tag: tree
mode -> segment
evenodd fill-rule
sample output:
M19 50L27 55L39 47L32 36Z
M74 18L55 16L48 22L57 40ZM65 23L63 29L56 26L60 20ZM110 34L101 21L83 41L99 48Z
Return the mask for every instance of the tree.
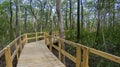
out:
M63 26L64 22L63 24L63 19L61 11L61 0L56 0L56 8L58 19L59 32L59 34L60 38L64 38L64 24ZM65 57L63 55L63 63L65 63ZM62 45L62 49L65 49L65 47L66 46ZM63 44L63 43L62 42L62 44Z
M80 40L80 0L76 0L78 1L77 4L77 42L81 41Z
M24 23L24 32L27 32L27 8L26 7L24 8L25 12Z
M13 25L13 17L12 4L12 0L10 0L10 39L13 40L14 38L13 39L14 35L13 32L14 34Z
M20 3L19 5L20 1L21 0L16 0L16 21L15 30L16 28L15 33L15 37L16 37L21 34L20 25Z
M82 0L81 1L81 28L85 27L84 26L84 18L83 14L84 14L83 8L83 4Z
M67 25L68 21L67 22L68 18L67 20L68 14L68 12L67 14L68 10L68 1L66 0L66 29L68 29L68 23Z
M49 1L50 9L50 31L52 35L53 29L53 12L52 11L53 7L51 2L53 1Z
M70 10L69 16L70 20L70 29L72 29L72 14L71 16L72 12L72 2L73 1L69 0L69 4Z

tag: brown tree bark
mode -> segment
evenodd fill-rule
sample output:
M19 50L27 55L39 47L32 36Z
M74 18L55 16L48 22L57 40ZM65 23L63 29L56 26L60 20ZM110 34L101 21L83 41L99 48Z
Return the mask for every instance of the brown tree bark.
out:
M16 21L15 30L16 28L15 33L15 37L19 36L21 32L20 29L20 21L19 23L20 19L20 13L19 15L20 11L20 3L19 5L20 1L18 0L16 0Z
M27 33L27 8L25 6L25 14L24 25L24 32Z
M58 19L59 32L59 34L60 38L64 38L64 26L63 23L64 25L63 20L62 14L60 8L61 10L61 0L56 0L56 8ZM65 65L65 56L62 56L62 60ZM62 43L62 49L65 49L65 46L63 44L65 43Z
M50 9L50 31L52 36L53 30L53 12L52 11L53 7L51 2L53 1L49 1Z
M80 0L78 0L77 5L77 42L81 41L80 40Z
M12 1L10 0L10 40L13 40L14 39L14 35L13 24L13 16L12 5Z

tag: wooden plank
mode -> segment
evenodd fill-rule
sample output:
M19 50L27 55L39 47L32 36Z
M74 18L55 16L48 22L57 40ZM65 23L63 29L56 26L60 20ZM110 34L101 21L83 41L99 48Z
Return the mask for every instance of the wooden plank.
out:
M77 44L79 43L74 43L74 42L63 39L58 37L53 37L59 40L61 40L61 41L73 46L73 47L77 47Z
M76 49L76 67L80 67L81 65L81 47L79 45Z
M5 57L6 63L6 67L13 67L12 62L11 55L10 46L8 45L5 49Z
M36 41L38 41L38 33L36 32L35 36L36 34Z
M89 58L89 53L88 48L82 47L83 51L83 65L81 66L86 67L88 67L89 62L88 64L89 59L88 56Z
M16 55L17 57L17 61L18 59L18 51L20 47L20 46L19 44L16 48L16 49L12 55L12 62L14 59Z
M44 36L38 36L38 38L44 38Z
M25 40L26 40L25 44L29 43L28 42L28 38L26 33L25 35Z
M52 41L52 37L50 35L49 39L50 43L50 50L52 53L52 48L53 42Z
M71 60L76 63L76 58L70 54L63 50L61 50L61 53L65 56Z
M17 58L17 62L19 57L18 56L19 44L17 47L17 42L15 42L16 51L15 52ZM14 59L14 55L13 53L13 57Z
M61 51L62 47L61 42L59 39L58 44L59 48L58 55L60 62L62 60L62 56Z
M59 48L55 45L54 44L51 46L57 50L59 50Z
M91 53L95 54L102 57L115 62L120 64L120 57L110 54L104 52L91 48L89 48Z
M45 32L44 35L45 44L47 44L47 34Z
M27 38L28 40L35 39L37 38L35 37L31 37Z
M17 67L65 67L65 65L58 60L57 57L54 56L50 50L49 52L49 50L45 44L44 40L43 40L41 41L40 41L29 43L25 45L21 54L18 62Z

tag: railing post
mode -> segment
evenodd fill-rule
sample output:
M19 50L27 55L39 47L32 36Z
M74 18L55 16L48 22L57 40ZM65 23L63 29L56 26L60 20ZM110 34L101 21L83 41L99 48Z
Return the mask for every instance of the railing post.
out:
M7 46L5 49L5 57L6 63L6 67L13 67L12 62L11 53L10 46Z
M22 52L22 48L21 37L19 39L20 51L21 52Z
M88 56L89 58L89 52L88 48L84 47L83 48L83 62L82 66L84 67L88 67L88 62L89 60Z
M60 55L58 55L60 62L62 60L61 57L62 57L61 52L61 47L62 49L61 42L62 41L58 40L58 45L59 49L58 54Z
M47 36L46 32L44 32L44 37L45 43L47 46Z
M25 35L25 44L29 43L28 42L28 38L26 33Z
M50 50L52 53L52 43L53 45L52 38L52 34L49 38L50 44Z
M17 42L15 40L15 46L17 50ZM18 62L18 51L16 54L17 60Z
M78 46L76 48L76 67L81 67L81 48L82 47Z
M36 41L38 41L38 35L37 37L38 33L36 31Z

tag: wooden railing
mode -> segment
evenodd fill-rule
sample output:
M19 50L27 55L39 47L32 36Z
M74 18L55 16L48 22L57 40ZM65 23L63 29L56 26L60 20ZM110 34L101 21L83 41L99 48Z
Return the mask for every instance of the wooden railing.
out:
M46 32L45 35L45 43L48 44L49 44L50 51L52 51L52 48L55 48L58 52L58 57L60 61L62 59L62 55L66 56L68 58L73 61L76 65L74 66L79 67L89 67L89 61L88 63L89 59L89 54L91 53L102 57L106 59L110 60L119 64L120 64L120 57L107 53L106 53L102 51L97 50L93 48L89 48L89 47L76 43L63 39L56 36L49 36ZM62 45L61 44L65 45L63 44L65 43L72 46L76 48L76 56L73 56L69 53L63 49L62 50ZM58 46L54 45L53 42L53 41L57 39L58 43Z
M17 60L18 61L20 54L25 44L29 43L27 42L32 42L30 40L38 41L40 39L38 38L43 38L43 33L35 32L37 33L28 33L21 35L17 38L14 40L3 49L0 51L0 59L1 57L5 57L5 58L4 62L5 60L5 66L3 67L13 67L13 62L14 64L13 60L15 59L16 56Z
M50 51L52 51L52 48L56 48L54 49L58 50L58 59L61 60L62 60L62 55L66 56L68 58L73 61L76 65L76 67L89 67L88 61L89 59L89 53L93 53L94 54L102 57L115 62L120 64L120 57L112 55L113 54L109 54L95 49L91 48L88 47L80 44L69 41L58 37L58 34L54 33L56 35L52 36L48 35L49 34L45 32L43 33L35 32L37 33L27 33L20 36L14 40L2 50L0 52L0 58L4 56L5 58L6 67L13 67L13 61L15 58L16 57L17 57L17 61L18 61L20 53L18 52L21 52L25 44L26 44L33 41L37 41L44 38L45 42L45 44L49 46ZM67 43L67 44L72 46L76 48L76 55L74 56L69 53L63 49L62 50L62 45L60 45L65 43ZM53 42L56 41L58 42L58 46L54 45ZM16 48L13 48L14 47Z

